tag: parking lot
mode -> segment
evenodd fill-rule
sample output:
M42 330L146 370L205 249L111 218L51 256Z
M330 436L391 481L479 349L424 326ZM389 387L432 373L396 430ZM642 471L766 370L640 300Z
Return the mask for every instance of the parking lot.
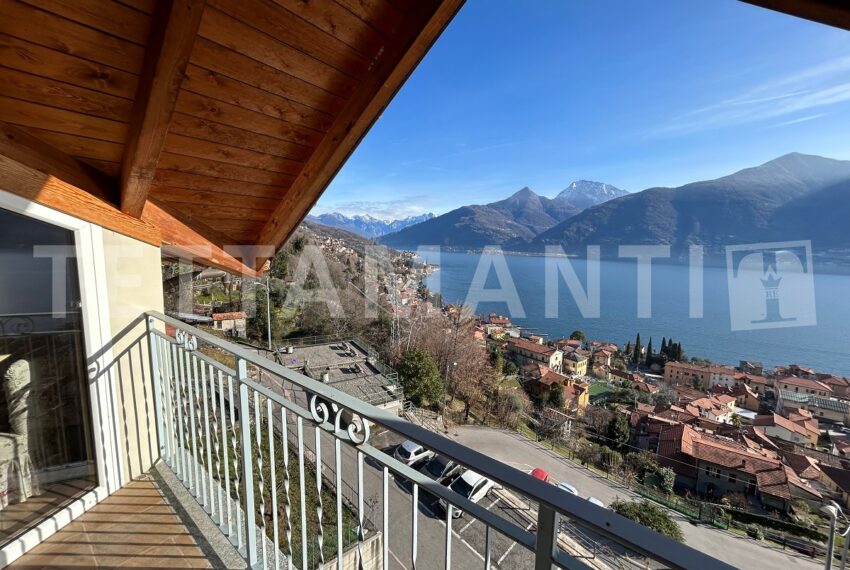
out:
M492 529L488 532L488 526L482 521L467 514L452 521L453 553L459 548L466 548L483 562L488 552L493 567L524 569L534 567L534 554L510 538ZM495 486L478 504L495 515L533 534L536 530L537 507L508 490ZM561 525L560 541L570 554L582 558L592 566L605 563L612 553L603 539L594 536L568 521ZM419 495L419 514L444 524L445 511L435 496L420 488ZM395 483L398 488L409 495L413 493L410 482L400 477L395 477ZM513 464L515 468L528 472L532 467L522 464ZM391 447L384 450L391 453Z
M467 514L452 520L453 551L459 548L467 548L483 562L489 546L490 565L507 568L533 568L534 557L532 553L509 538L494 530L490 531L488 540L487 524ZM527 520L534 517L510 505L504 498L502 490L494 488L479 504L486 509L524 529L534 532L534 525ZM440 521L445 521L445 512L435 496L420 489L419 502L419 514ZM396 484L407 493L412 492L409 482L397 479Z

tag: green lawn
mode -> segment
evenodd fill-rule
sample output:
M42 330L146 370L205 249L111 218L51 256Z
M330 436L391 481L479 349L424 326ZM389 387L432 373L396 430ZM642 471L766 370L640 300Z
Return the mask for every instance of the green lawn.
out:
M615 391L615 389L604 382L595 382L590 385L589 392L589 396L592 397L602 394Z

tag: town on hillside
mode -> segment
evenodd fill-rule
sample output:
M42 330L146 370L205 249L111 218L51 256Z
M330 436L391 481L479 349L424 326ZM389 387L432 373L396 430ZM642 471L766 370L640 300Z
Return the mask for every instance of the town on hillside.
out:
M516 431L548 443L566 457L657 500L687 504L682 513L757 536L781 522L783 541L806 553L823 552L821 528L829 522L818 511L825 501L836 500L850 509L850 380L796 364L767 369L758 362L742 360L735 366L688 357L681 342L664 337L656 350L651 339L644 345L639 336L624 344L588 337L578 329L567 338L546 339L544 334L525 330L501 314L473 315L465 306L445 304L422 283L434 269L411 253L390 250L380 264L378 289L369 297L364 276L366 239L313 224L303 226L270 263L271 280L258 283L207 270L165 276L166 291L191 287L190 304L172 307L171 315L242 343L266 357L357 398L445 434L456 426L480 424ZM287 291L294 286L303 253L311 247L318 251L346 311L346 318L331 318L322 303L303 303L294 308L286 306ZM362 315L365 306L376 310L371 319ZM314 267L306 281L317 279Z

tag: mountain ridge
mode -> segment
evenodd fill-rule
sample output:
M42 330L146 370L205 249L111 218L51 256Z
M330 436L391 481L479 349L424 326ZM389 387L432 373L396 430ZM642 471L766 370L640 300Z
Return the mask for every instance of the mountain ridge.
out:
M554 198L538 195L526 186L504 199L486 204L464 206L380 238L381 242L392 246L431 245L464 248L479 248L488 246L528 242L545 230L579 213L583 209L570 202L570 195L564 195L564 191ZM592 192L586 191L580 195L584 201L593 201ZM592 184L622 192L611 185L587 182Z
M434 213L429 213L392 220L383 220L367 214L358 214L350 216L337 212L330 212L319 215L308 215L306 220L327 226L342 229L370 239L374 239L384 235L398 231L412 225L426 221L434 217Z

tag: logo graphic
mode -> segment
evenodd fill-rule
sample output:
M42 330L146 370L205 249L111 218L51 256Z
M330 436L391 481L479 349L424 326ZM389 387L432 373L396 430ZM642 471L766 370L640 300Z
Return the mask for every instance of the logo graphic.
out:
M811 246L811 241L794 241L730 246L726 247L727 278L729 293L730 322L732 330L745 330L816 325L816 318Z

